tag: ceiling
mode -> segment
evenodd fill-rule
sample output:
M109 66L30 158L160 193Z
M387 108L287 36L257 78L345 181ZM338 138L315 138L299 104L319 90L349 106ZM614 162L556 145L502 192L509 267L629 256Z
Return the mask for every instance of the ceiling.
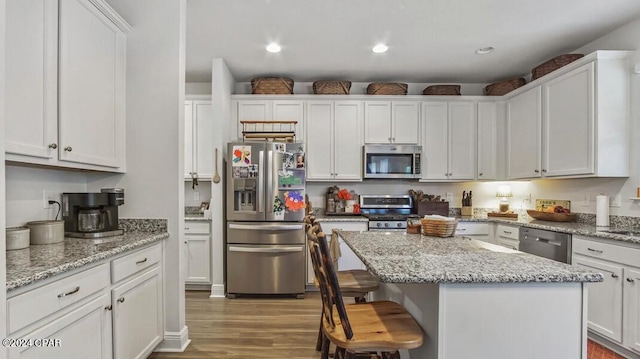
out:
M342 79L356 82L397 81L415 83L488 83L515 76L525 75L534 67L554 56L576 50L587 43L640 16L640 1L635 0L316 0L187 0L187 15L186 82L211 82L211 59L223 58L237 82L245 82L254 77L274 75L289 77L298 82L310 82L322 79ZM386 42L390 51L376 55L370 48L378 42ZM276 54L265 52L265 46L274 40L282 46L282 51ZM473 53L478 47L494 46L495 52L481 56Z

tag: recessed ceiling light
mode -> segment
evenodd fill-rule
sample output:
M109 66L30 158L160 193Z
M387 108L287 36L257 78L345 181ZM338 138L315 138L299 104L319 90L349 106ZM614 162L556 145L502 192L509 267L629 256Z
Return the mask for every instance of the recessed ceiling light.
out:
M475 50L475 53L479 55L482 55L490 53L494 51L494 48L490 46L489 47L485 47L479 48Z
M388 46L385 46L387 45L380 43L382 44L378 44L373 47L372 50L375 53L383 53L387 51L388 50Z
M270 43L266 48L267 51L273 53L277 53L281 51L281 47L276 43Z

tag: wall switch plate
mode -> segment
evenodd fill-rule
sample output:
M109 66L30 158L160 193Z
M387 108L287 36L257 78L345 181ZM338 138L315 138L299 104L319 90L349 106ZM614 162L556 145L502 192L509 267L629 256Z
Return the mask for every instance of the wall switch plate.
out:
M453 201L453 197L452 193L446 193L446 201L450 203Z
M198 191L194 191L193 196L193 200L197 201L198 200L200 199L200 195Z
M590 200L589 195L590 194L587 193L583 194L582 205L582 206L587 207L590 205Z
M620 194L618 194L615 196L610 198L610 207L621 207L621 205L622 199Z

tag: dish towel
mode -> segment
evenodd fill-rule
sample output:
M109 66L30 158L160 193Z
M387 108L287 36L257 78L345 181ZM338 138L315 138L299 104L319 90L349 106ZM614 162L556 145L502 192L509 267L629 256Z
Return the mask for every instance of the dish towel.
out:
M333 229L332 232L331 239L329 245L330 254L336 271L339 269L338 266L338 260L341 256L340 246L338 236L339 236L338 231L337 229Z

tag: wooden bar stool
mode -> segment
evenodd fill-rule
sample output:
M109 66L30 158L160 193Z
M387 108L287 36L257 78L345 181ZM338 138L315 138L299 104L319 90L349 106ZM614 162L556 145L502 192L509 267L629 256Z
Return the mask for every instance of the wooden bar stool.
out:
M366 302L366 294L379 288L379 283L378 279L366 270L345 270L336 272L338 282L344 297L353 297L356 303L362 303ZM329 342L322 332L322 325L323 316L321 313L320 323L316 345L316 350L321 351L321 359L325 359L329 357ZM313 227L317 231L321 231L320 223L318 223L312 215L305 216L306 231ZM318 265L313 256L311 256L314 273L317 269ZM314 279L315 287L320 287L317 274Z
M379 352L383 358L400 358L398 350L403 349L413 349L421 346L424 339L423 331L412 316L399 304L389 301L378 301L345 305L342 296L336 272L332 264L326 239L318 226L313 226L306 232L312 259L318 265L314 269L319 282L323 306L322 330L325 337L337 347L335 357L339 359L345 359L355 358L358 352Z

